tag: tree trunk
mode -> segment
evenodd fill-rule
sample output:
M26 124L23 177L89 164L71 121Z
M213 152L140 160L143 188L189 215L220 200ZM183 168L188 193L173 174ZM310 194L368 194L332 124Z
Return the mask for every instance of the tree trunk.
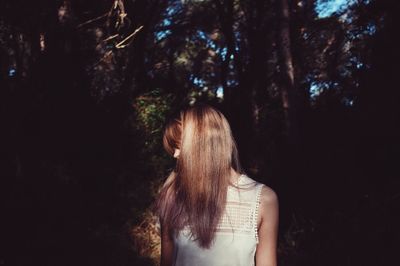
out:
M285 115L286 129L288 134L294 133L293 131L295 128L295 117L294 90L294 73L293 60L291 50L290 27L290 12L287 0L280 0L279 12L280 16L279 40L280 66L281 78L280 87L281 85L282 104L284 111Z

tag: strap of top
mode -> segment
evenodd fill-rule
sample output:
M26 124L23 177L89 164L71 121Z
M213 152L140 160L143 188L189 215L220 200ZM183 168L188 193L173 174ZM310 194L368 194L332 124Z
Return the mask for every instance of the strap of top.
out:
M256 241L257 245L259 241L258 232L258 217L260 201L261 193L263 185L261 183L257 185L256 190L256 202L255 209L253 217L253 226L255 234Z

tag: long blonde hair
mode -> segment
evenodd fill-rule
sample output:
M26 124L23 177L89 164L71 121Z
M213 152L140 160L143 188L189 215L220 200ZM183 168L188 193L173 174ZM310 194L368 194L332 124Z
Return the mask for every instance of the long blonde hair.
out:
M180 150L175 169L162 189L158 201L158 208L161 222L168 227L171 234L189 225L191 232L202 248L209 248L213 240L216 227L225 208L227 188L231 181L232 169L241 174L241 172L236 145L228 122L222 113L207 105L201 105L191 107L181 112L179 117L171 121L166 127L163 140L164 146L168 153L173 154L176 148Z

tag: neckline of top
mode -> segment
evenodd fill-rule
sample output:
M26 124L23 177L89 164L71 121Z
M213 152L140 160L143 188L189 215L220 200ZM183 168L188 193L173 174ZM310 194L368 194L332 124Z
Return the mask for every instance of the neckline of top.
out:
M237 187L238 187L241 182L243 179L245 175L244 174L240 174L237 179L237 181L236 179L234 183L233 181L233 185Z
M240 174L240 176L239 176L237 181L239 184L241 180L242 181L245 175L244 174Z

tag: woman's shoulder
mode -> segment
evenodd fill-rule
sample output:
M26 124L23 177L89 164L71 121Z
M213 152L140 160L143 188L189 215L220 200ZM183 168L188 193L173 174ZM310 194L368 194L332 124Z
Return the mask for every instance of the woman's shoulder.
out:
M277 193L270 187L264 184L262 184L261 192L260 193L258 202L259 208L260 218L259 222L262 219L266 219L266 217L272 218L273 217L278 217L279 209L279 201Z
M262 184L262 187L260 195L260 202L266 204L277 204L278 200L278 197L276 192L270 187L264 184Z

